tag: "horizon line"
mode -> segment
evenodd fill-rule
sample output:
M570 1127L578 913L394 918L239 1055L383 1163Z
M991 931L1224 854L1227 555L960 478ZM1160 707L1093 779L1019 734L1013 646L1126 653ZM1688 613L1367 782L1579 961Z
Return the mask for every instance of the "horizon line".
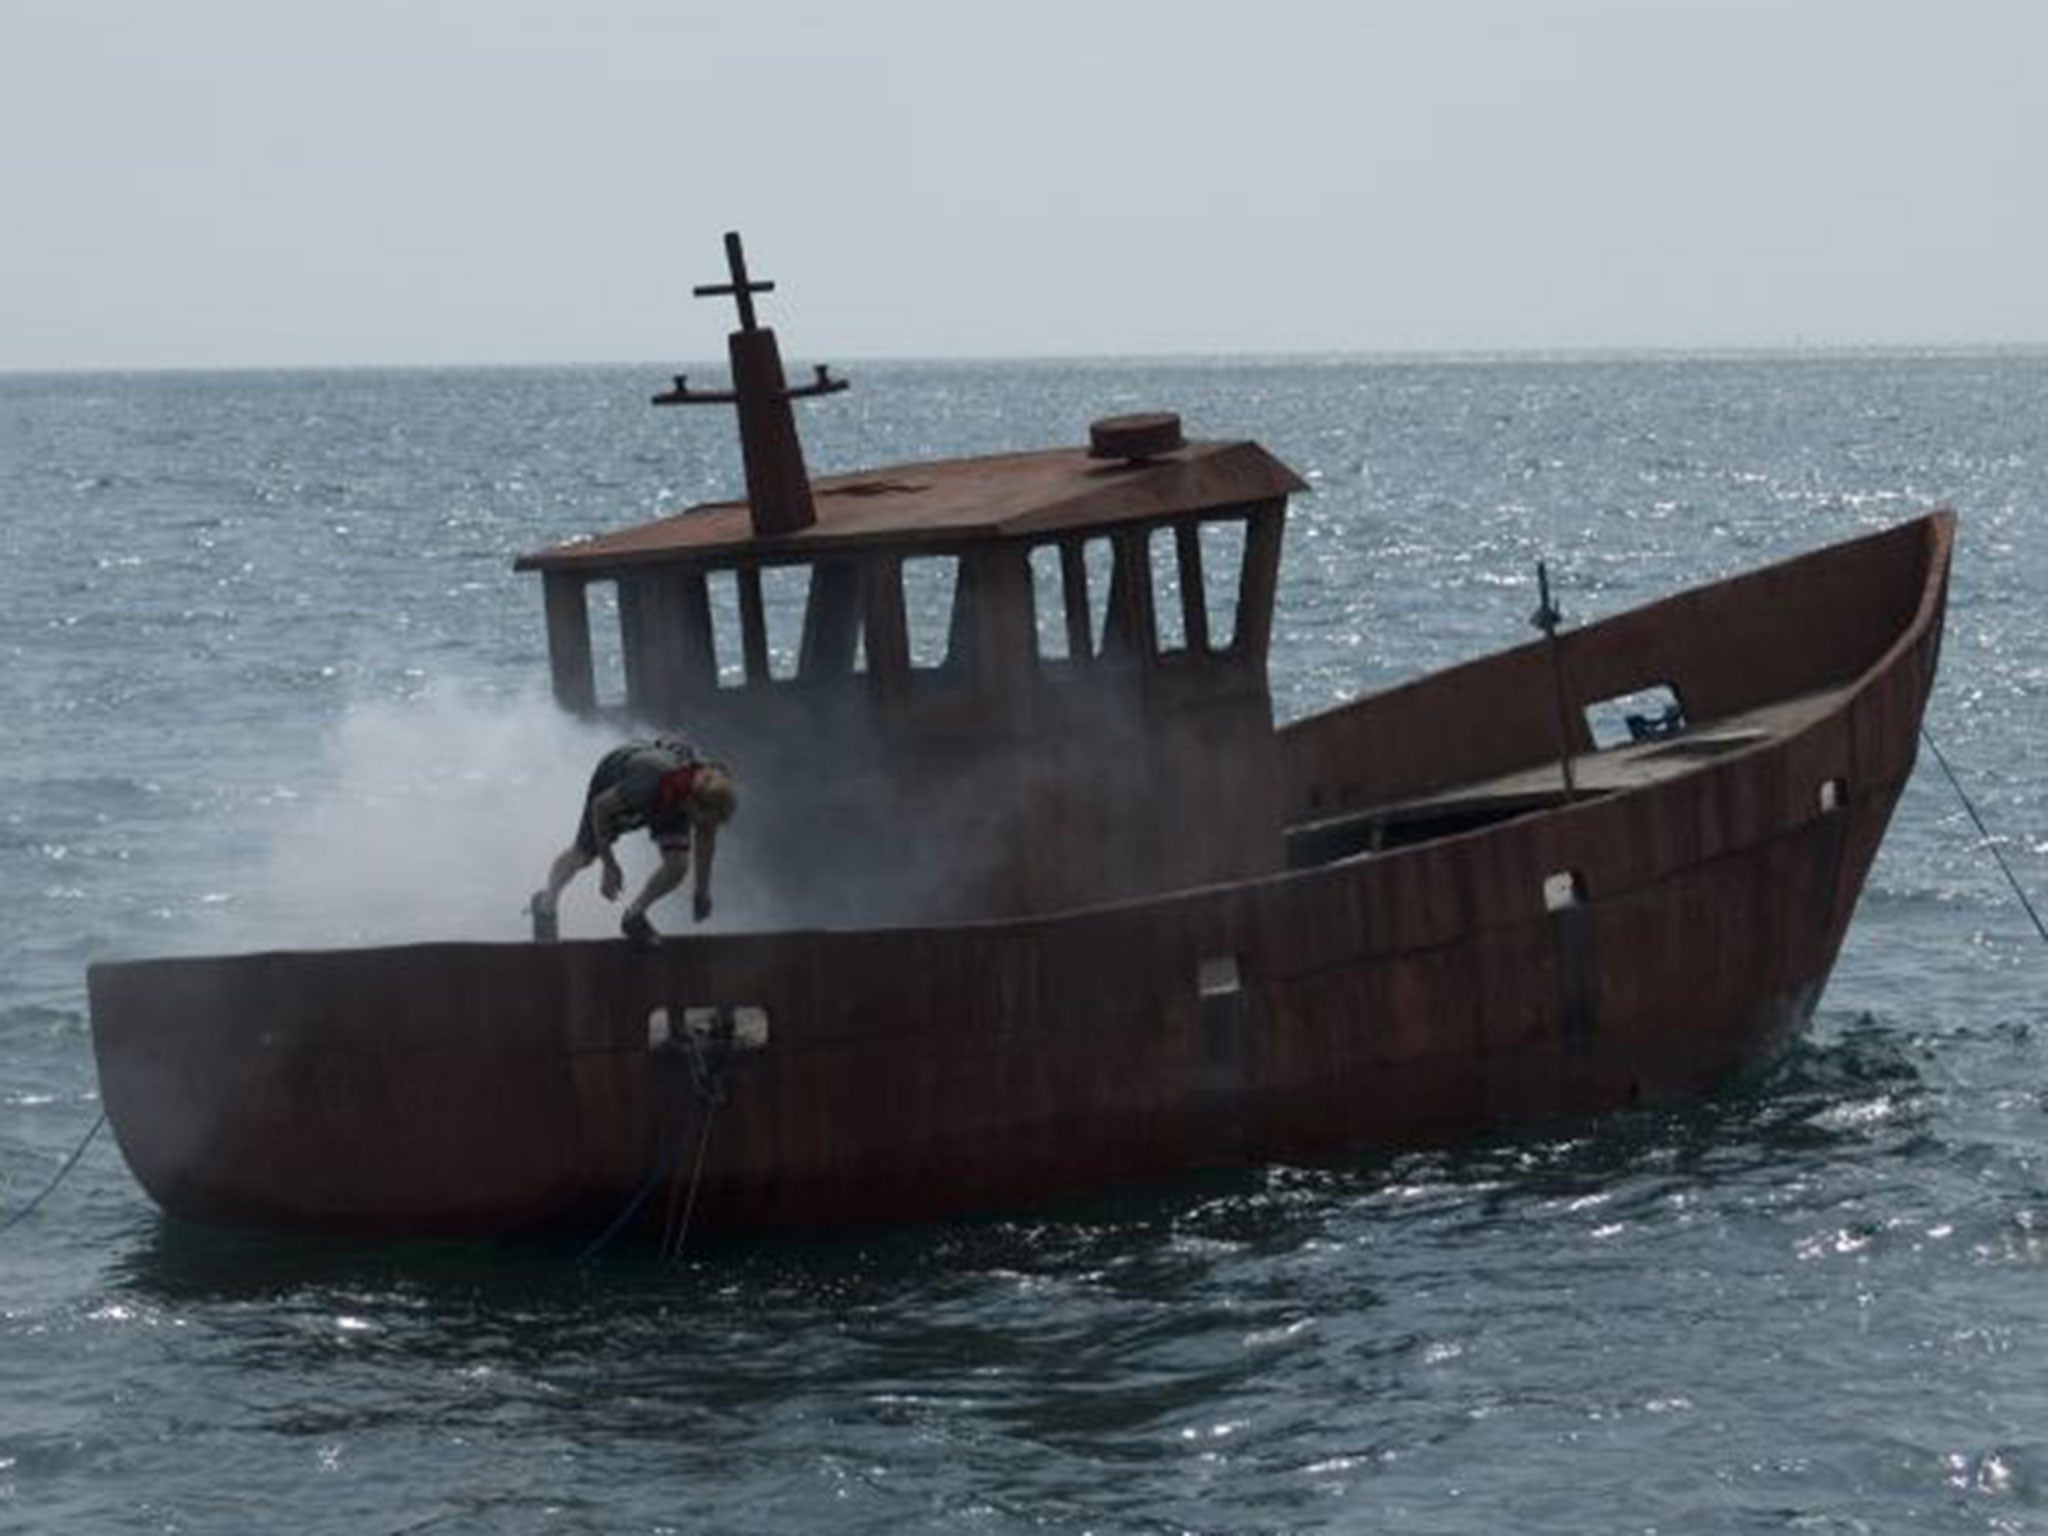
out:
M1275 350L1230 351L1207 349L1176 351L951 354L899 353L846 354L843 366L990 367L1090 367L1168 365L1298 366L1364 364L1648 361L2008 355L2048 352L2048 340L1958 341L1811 342L1798 340L1773 343L1529 345L1489 347ZM553 360L507 359L448 362L406 361L103 364L0 366L0 379L166 376L240 376L274 374L520 372L647 369L669 377L667 370L723 367L722 360L710 358L663 359L618 357Z

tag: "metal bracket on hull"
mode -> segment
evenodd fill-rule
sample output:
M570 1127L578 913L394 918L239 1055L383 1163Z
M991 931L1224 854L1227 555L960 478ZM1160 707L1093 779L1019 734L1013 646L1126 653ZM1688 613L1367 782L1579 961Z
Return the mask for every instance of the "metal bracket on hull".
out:
M651 1011L648 1020L648 1047L650 1051L687 1049L693 1044L699 1047L722 1042L738 1052L766 1049L770 1033L768 1010L754 1005L692 1005L673 1010L662 1004Z
M1567 870L1552 874L1545 879L1543 892L1557 955L1560 1011L1567 1043L1581 1048L1597 1030L1594 959L1589 910L1583 878L1577 871Z
M1839 899L1842 867L1846 851L1849 819L1847 812L1849 796L1847 780L1843 778L1830 778L1822 783L1818 792L1818 806L1826 829L1819 848L1816 876L1820 897L1818 914L1823 932L1831 929L1834 923Z

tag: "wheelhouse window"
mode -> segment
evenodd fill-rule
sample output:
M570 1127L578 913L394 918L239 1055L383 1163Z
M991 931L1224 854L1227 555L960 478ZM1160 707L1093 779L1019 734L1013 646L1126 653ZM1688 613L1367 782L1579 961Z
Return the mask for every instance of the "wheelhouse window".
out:
M1032 548L1029 559L1037 654L1042 661L1061 661L1072 659L1072 640L1060 545L1040 544Z
M806 564L763 567L760 573L768 678L779 682L797 678L808 609L812 599L813 571Z
M1035 651L1041 662L1083 661L1145 649L1158 656L1225 654L1237 647L1248 538L1245 518L1181 522L1037 545L1028 553Z
M628 701L624 630L618 583L610 580L589 582L585 588L590 640L593 703L600 709L622 708Z
M945 666L955 653L957 621L960 610L960 560L954 556L933 557L907 557L900 563L905 622L908 630L909 665L914 669L931 670Z
M990 539L951 553L905 555L883 548L831 551L813 559L719 566L649 565L601 576L551 575L546 589L551 656L558 698L572 711L626 709L656 719L687 713L691 700L712 691L776 687L822 688L860 676L882 696L944 684L1006 693L1036 664L1074 670L1167 663L1178 669L1264 641L1278 518L1262 521L1259 508L1227 515L1056 536L1030 546Z
M1155 619L1156 645L1161 654L1187 650L1189 646L1189 625L1184 604L1179 549L1175 528L1163 526L1151 529L1147 542ZM1198 604L1200 596L1198 587L1191 594Z
M1102 656L1108 646L1111 632L1112 590L1115 585L1116 565L1113 546L1109 537L1097 536L1086 540L1082 545L1083 567L1085 575L1090 656Z
M709 572L706 577L712 648L717 686L723 690L745 685L746 678L738 573L731 570Z
M1206 520L1197 526L1202 591L1205 601L1208 648L1216 653L1232 650L1237 642L1238 611L1246 558L1246 522L1242 519Z

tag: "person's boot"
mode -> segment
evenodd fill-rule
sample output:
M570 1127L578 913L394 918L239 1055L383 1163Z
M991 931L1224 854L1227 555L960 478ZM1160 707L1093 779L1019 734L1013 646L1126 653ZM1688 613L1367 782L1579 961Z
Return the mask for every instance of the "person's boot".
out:
M631 947L642 950L652 950L658 945L658 936L656 931L644 913L630 912L621 918L621 932Z
M559 926L556 908L545 890L537 890L531 898L528 909L532 922L533 941L538 942L554 942L559 940Z

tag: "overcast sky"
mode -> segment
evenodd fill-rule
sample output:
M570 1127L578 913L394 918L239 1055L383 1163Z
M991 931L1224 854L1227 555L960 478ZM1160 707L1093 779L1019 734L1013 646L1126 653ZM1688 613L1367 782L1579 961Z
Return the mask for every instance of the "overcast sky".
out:
M781 285L762 305L792 359L2048 342L2048 2L2011 0L724 0L0 0L0 369L702 359L720 355L731 312L689 299L688 286L722 276L721 232L741 228L757 271Z

